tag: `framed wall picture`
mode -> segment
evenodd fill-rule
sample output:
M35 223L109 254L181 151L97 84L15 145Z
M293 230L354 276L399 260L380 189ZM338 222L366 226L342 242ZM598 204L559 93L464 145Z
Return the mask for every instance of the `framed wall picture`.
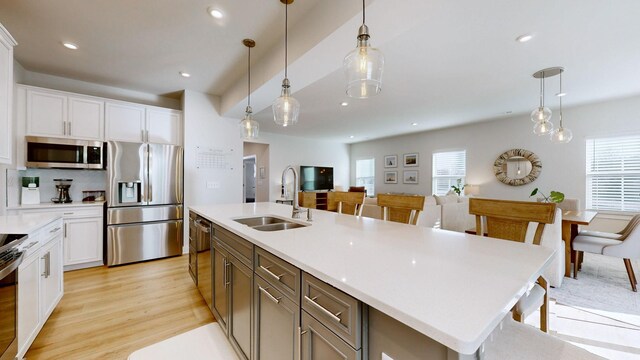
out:
M384 183L387 184L396 184L398 183L397 176L398 176L398 172L396 171L385 171L384 174Z
M384 158L384 167L387 168L396 168L397 166L397 155L386 155Z
M418 153L410 153L408 154L404 154L404 166L407 167L417 167L418 165Z
M418 171L416 170L405 170L403 173L403 183L408 184L418 184Z

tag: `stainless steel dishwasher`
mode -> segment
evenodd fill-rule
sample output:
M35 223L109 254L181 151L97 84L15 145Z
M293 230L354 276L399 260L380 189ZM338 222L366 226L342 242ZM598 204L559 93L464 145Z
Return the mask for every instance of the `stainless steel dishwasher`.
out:
M196 230L195 246L197 261L196 259L197 274L196 276L198 289L210 310L212 305L212 290L211 243L211 230L212 232L211 222L199 216L195 219L194 223Z

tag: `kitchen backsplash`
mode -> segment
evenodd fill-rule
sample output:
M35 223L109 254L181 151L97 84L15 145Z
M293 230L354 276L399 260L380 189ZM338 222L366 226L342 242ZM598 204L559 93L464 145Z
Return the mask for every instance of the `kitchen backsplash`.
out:
M106 190L107 178L107 172L103 170L70 170L48 169L29 169L25 170L7 170L7 207L20 205L21 199L21 178L24 176L35 176L39 177L40 189L40 202L46 203L51 201L51 198L57 197L57 191L55 187L54 179L62 178L67 179L74 179L70 188L70 194L74 203L78 203L82 202L82 191L93 190Z

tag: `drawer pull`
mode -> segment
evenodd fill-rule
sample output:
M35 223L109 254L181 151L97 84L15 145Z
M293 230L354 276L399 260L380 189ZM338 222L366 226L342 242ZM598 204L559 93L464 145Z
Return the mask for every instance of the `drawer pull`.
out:
M75 213L73 212L67 212L63 213L63 215L72 215Z
M278 281L280 281L281 277L285 275L283 274L281 275L277 275L275 274L269 270L270 266L268 267L266 267L262 265L260 265L260 268L264 271L269 275Z
M341 320L339 316L341 315L341 311L336 314L334 314L313 300L317 299L317 297L311 298L305 295L304 297L308 302L321 311L327 315L335 321L339 323L341 322Z
M60 230L61 228L59 227L57 227L49 231L49 233L54 233Z
M264 294L270 299L277 304L279 304L281 299L281 297L276 298L271 294L268 292L268 288L263 288L260 286L258 286L259 290Z
M24 250L27 250L38 244L38 242L31 242L29 245L25 246Z

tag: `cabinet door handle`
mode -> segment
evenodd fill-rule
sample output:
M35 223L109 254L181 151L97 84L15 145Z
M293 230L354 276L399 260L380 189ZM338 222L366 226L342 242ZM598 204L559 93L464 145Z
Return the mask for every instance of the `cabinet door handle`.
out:
M276 298L271 294L268 291L269 288L263 288L260 286L258 286L259 290L264 294L271 300L277 304L279 304L281 299L281 297Z
M67 135L71 135L71 128L72 124L71 121L69 121L67 122L68 126L68 131Z
M63 237L66 238L67 236L67 223L64 223Z
M224 260L224 274L223 272L224 280L224 287L227 288L230 283L228 267L230 263L228 262L226 258Z
M269 270L269 269L271 266L266 267L262 265L260 265L260 268L264 271L269 275L275 279L275 280L280 281L281 277L285 274L281 275L277 275Z
M341 312L335 314L331 312L316 302L314 300L318 297L310 298L305 295L304 297L309 303L328 316L335 321L339 323L341 322L339 315L341 315Z
M306 330L304 331L303 332L301 327L298 327L298 344L299 348L298 355L299 355L298 360L302 360L303 356L302 342L302 338L308 331Z
M45 268L42 274L43 277L48 278L50 275L50 252L47 253L40 259L44 260L44 266Z

